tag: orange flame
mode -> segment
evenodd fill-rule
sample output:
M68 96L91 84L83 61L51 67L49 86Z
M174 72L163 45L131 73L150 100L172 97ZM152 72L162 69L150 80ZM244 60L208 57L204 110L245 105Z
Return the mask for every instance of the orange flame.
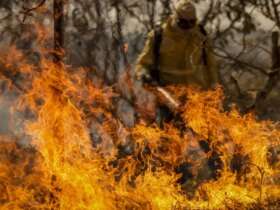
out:
M221 87L215 90L203 91L188 87L169 87L170 91L176 93L178 99L186 97L186 101L180 112L185 128L171 124L166 124L164 129L160 129L155 125L148 125L142 122L131 129L125 128L118 119L114 119L112 98L118 95L110 88L99 89L88 81L84 69L72 72L65 67L43 59L40 65L40 71L35 71L35 67L24 63L17 71L30 75L32 83L28 90L18 101L20 112L27 106L35 116L32 120L25 120L25 132L32 140L32 148L26 148L19 145L16 139L11 140L6 135L0 138L0 190L0 209L159 209L238 209L253 208L257 206L266 207L279 204L280 195L279 180L279 157L274 157L270 151L280 146L280 129L278 124L268 121L257 121L252 114L241 116L236 109L226 112L222 106L223 93ZM176 168L185 163L189 164L191 176L182 185L177 182L183 174L176 173ZM103 141L93 148L90 126L93 122ZM130 151L123 155L117 147L123 145L130 144ZM201 148L201 141L209 144L209 150ZM213 169L209 168L209 160L215 158Z

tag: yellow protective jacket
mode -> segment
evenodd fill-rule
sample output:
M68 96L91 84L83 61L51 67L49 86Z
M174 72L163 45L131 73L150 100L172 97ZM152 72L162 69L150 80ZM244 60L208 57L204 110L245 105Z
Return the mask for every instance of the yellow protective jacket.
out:
M161 84L178 84L193 85L205 88L212 88L218 81L218 72L211 48L206 36L202 32L199 26L187 31L182 31L181 29L172 27L171 18L161 27L163 28L162 35L162 39L160 47L159 66L159 73ZM136 63L135 70L136 77L146 71L150 73L153 71L155 58L154 57L154 40L155 32L151 31L148 35L144 48ZM203 48L205 48L207 62L206 66L203 60Z

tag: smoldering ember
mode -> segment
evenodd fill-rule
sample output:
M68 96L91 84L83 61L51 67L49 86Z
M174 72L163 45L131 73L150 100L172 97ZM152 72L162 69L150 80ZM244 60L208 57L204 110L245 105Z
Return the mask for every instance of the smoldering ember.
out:
M276 0L258 0L252 1L230 0L61 0L1 0L0 5L0 210L145 210L207 210L280 209L280 44L279 40L280 18L280 2Z

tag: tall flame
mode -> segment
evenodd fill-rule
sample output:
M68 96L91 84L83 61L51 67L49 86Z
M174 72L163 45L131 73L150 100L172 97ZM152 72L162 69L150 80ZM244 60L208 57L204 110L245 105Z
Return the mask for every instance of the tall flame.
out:
M184 128L171 123L165 125L163 129L142 122L130 129L124 127L119 120L114 117L112 102L116 95L111 88L98 88L88 80L84 69L72 71L63 65L59 65L47 60L42 60L39 71L33 66L21 67L16 70L30 75L32 85L23 89L28 91L18 100L18 110L23 111L27 107L34 116L31 120L25 120L25 134L31 138L32 147L25 148L17 143L17 140L9 140L7 136L1 136L0 171L0 209L152 209L158 210L167 209L238 209L253 208L257 206L266 207L270 205L279 206L280 193L279 182L279 158L270 152L280 146L280 129L278 124L268 121L257 121L252 113L242 117L236 109L225 112L222 105L223 94L222 89L204 91L193 88L169 87L170 91L177 94L178 99L185 97L186 101L180 112L180 117L185 124ZM90 129L93 122L104 141L94 146ZM176 169L186 163L191 177L180 183L184 171ZM122 155L119 147L123 142L130 144L132 150ZM203 148L202 144L209 148Z

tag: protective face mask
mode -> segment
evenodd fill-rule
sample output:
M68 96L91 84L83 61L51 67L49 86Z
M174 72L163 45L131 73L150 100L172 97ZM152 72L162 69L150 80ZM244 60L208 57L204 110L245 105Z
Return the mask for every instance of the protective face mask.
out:
M184 30L192 29L196 24L196 19L192 19L188 20L180 18L177 20L177 23L178 27Z

